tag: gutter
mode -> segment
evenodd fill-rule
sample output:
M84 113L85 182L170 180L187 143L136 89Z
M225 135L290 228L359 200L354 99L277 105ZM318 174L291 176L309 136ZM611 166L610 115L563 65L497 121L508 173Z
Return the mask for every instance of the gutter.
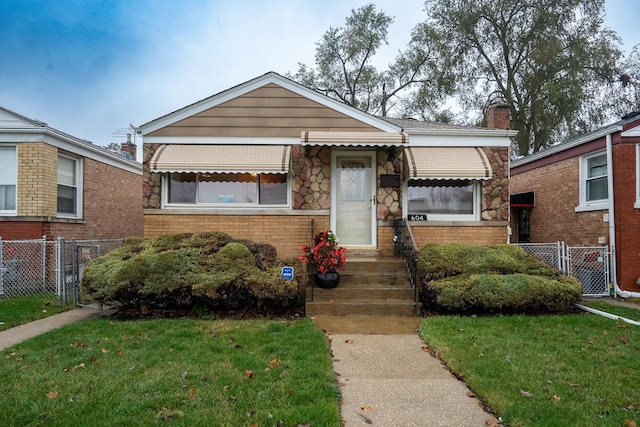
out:
M606 140L606 149L608 176L609 227L609 235L611 260L612 280L614 291L614 297L620 296L622 298L640 298L640 293L636 292L631 292L620 289L617 280L616 242L615 231L615 219L614 196L614 183L613 169L611 133L609 133L605 136Z

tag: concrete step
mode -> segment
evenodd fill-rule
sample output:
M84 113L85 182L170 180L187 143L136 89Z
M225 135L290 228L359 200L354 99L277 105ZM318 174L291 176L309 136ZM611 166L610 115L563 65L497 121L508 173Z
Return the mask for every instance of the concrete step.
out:
M407 286L394 288L384 287L370 287L366 288L348 287L344 287L341 283L337 288L329 289L316 288L307 287L307 301L345 301L360 300L364 298L371 301L374 300L398 299L405 300L413 300L414 296L414 292L412 288Z
M382 316L416 316L420 315L420 304L409 300L399 299L388 299L375 301L369 300L329 301L319 301L307 302L306 307L306 316L329 315L359 315Z
M411 288L410 280L406 272L346 272L340 271L340 283L339 287L346 288L389 288L393 289L402 288Z

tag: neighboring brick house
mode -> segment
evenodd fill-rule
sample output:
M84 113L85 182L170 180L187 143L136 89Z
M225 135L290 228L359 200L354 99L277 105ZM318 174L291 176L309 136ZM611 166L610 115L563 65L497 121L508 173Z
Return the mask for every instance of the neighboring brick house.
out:
M515 133L509 129L509 110L501 106L493 109L490 118L493 129L436 124L417 121L376 117L347 106L275 73L271 72L140 126L143 137L144 197L144 236L151 238L170 233L212 230L224 231L235 237L274 244L282 257L301 255L300 247L310 241L313 223L314 232L329 228L336 232L343 247L393 254L394 219L409 218L418 244L423 245L429 242L506 243L509 211L508 148Z
M55 238L95 239L120 238L131 236L142 236L142 209L140 203L140 190L142 186L142 165L135 161L135 144L128 143L122 148L129 153L130 159L50 127L45 124L0 107L0 237L4 240Z
M623 290L634 292L640 291L640 180L640 113L634 113L613 124L514 161L511 165L512 242L527 242L536 243L562 241L569 245L587 246L609 244L617 256L611 261L612 277Z

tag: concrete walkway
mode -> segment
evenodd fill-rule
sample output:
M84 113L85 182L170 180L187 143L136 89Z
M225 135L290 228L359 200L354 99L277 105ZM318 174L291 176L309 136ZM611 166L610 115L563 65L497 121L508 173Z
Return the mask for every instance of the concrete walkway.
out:
M61 327L70 324L96 317L104 316L110 312L91 308L80 308L67 311L25 324L14 327L0 332L0 351L31 338Z
M465 384L454 377L441 363L423 348L427 346L416 333L420 318L409 318L353 316L320 316L313 321L327 333L330 340L334 366L342 392L342 416L346 427L369 425L385 426L476 427L498 424L492 415L484 411L480 403L471 393Z

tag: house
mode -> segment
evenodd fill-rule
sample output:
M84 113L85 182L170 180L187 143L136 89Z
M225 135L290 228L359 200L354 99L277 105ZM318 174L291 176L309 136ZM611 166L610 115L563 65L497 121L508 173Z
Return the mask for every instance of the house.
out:
M273 244L284 257L301 255L301 246L309 243L313 232L329 228L336 233L343 247L393 255L394 220L408 218L418 245L430 242L507 243L509 203L508 150L514 131L509 130L509 109L497 105L489 115L492 129L427 123L414 120L377 117L347 106L275 73L270 72L144 124L139 129L143 137L143 178L144 236L150 238L172 233L212 230L224 231L235 237Z
M640 197L640 113L633 113L615 123L511 162L512 242L546 242L563 241L570 245L588 246L597 245L609 245L612 253L611 266L612 280L624 291L637 293L640 289Z
M30 119L0 106L0 237L4 240L55 238L95 239L120 238L131 236L142 236L142 210L140 204L140 189L142 185L142 165L135 161L135 144L127 143L123 148L134 158L128 158L62 132L39 121Z

